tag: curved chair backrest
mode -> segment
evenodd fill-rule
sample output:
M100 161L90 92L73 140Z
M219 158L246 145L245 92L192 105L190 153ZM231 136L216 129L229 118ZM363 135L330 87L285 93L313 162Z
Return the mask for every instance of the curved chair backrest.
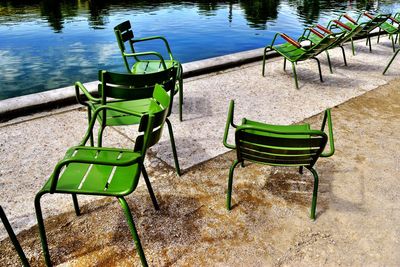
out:
M391 14L379 14L373 17L374 16L367 14L369 13L364 13L364 15L371 19L367 21L359 24L363 25L361 32L360 30L360 35L368 34L370 32L381 25L383 23L388 20ZM361 14L357 21L358 22L360 18L363 14Z
M276 166L307 166L312 167L315 163L325 147L328 139L326 134L322 131L316 130L293 131L287 132L276 129L268 129L264 127L258 127L256 122L249 121L244 119L242 125L237 127L235 134L235 138L238 161L247 160L253 162Z
M172 67L168 69L146 74L128 74L109 72L103 70L99 71L99 78L100 83L97 88L102 99L102 104L106 104L109 100L108 98L112 98L112 101L119 100L134 100L138 99L149 98L153 96L153 92L156 84L162 85L165 91L174 93L176 82L176 76L177 68ZM172 102L173 98L171 98L171 106Z
M123 59L126 67L129 72L130 68L128 60L124 53L127 51L125 44L128 40L129 42L129 46L131 50L130 52L135 53L134 47L132 42L129 41L134 38L134 34L131 28L131 25L129 20L128 20L121 23L114 27L114 31L117 39L118 45L122 54Z
M153 112L152 115L154 116L153 123L153 131L149 135L149 139L145 148L146 149L156 144L160 139L162 135L163 126L169 113L169 109L171 101L173 96L168 95L161 85L157 84L154 89L153 95L153 99L159 104L162 109L159 111ZM135 145L135 151L143 149L144 135L141 135L136 138ZM139 131L143 133L146 129L148 122L148 117L144 116L142 119L139 126Z
M336 45L341 39L344 36L345 32L342 32L338 33L334 33L325 35L319 42L315 44L311 47L307 49L300 60L302 60L302 58L306 59L317 56L318 55L322 52L327 50L328 49L333 48L332 46Z

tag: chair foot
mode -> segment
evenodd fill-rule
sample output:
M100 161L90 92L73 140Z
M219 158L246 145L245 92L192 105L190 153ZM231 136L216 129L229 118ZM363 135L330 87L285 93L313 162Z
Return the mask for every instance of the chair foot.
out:
M296 64L292 62L292 68L294 76L295 84L296 89L299 89L297 75L295 65Z
M40 192L36 195L35 200L35 209L38 225L41 241L43 253L45 260L46 266L52 266L48 246L44 223L41 208L40 201L41 197L47 192Z
M320 61L319 62L318 58L314 57L312 58L315 59L317 61L319 73L321 83L322 82L323 82L322 74L321 70Z
M299 169L299 174L303 174L303 166L300 166Z

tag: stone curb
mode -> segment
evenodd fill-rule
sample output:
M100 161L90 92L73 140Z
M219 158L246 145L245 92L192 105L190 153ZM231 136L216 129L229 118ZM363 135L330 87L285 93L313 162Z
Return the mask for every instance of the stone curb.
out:
M74 85L66 87L38 93L21 96L3 100L0 101L0 121L6 121L19 116L37 112L53 108L57 108L76 103L75 92ZM183 77L188 78L217 71L222 70L257 61L262 59L263 48L251 50L207 59L185 63L183 65ZM97 92L97 80L83 84L91 93ZM270 57L277 56L271 53Z

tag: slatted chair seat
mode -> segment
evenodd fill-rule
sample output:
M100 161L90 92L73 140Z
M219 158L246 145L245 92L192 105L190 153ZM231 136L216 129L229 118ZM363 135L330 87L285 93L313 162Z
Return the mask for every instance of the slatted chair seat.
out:
M112 165L118 162L123 162L136 161L142 157L140 153L129 150L106 148L89 149L84 147L73 147L67 151L64 160L88 161L92 163L83 163L79 162L67 164L61 172L57 182L56 191L59 193L67 193L86 194L99 195L124 196L131 193L136 186L135 181L132 177L136 177L140 172L140 163L129 164L128 166L118 166ZM50 190L51 184L51 178L44 186L42 190ZM108 163L108 165L93 164L96 162Z
M131 72L134 73L144 73L142 74L158 72L165 69L162 63L158 60L143 60L134 63L131 68ZM166 68L170 68L175 66L176 62L172 60L164 60L165 66Z
M315 219L318 184L318 173L312 168L320 156L327 157L333 155L334 151L334 146L332 126L330 110L326 110L321 130L315 130L311 129L309 124L295 125L272 125L246 119L243 119L241 125L237 125L233 124L234 103L235 102L231 101L226 124L223 143L228 148L236 150L237 158L233 163L230 169L229 173L227 197L227 209L231 210L231 198L234 168L241 162L244 167L244 161L269 165L273 166L298 167L301 173L304 167L310 170L314 176L314 184L313 197L311 211L311 218ZM235 128L235 145L228 144L227 140L230 125ZM329 135L330 153L322 153L328 141L328 137L324 131L325 125L328 121Z

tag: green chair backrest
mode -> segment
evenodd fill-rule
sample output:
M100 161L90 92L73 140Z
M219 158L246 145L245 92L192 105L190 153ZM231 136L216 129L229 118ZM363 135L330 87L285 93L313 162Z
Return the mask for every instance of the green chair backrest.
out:
M306 59L317 56L318 55L322 52L328 49L332 48L333 45L337 44L338 41L344 36L345 32L341 32L337 33L334 33L325 35L319 42L315 44L311 47L307 49L300 59L301 60Z
M173 96L168 95L161 85L156 84L154 89L153 96L154 100L162 107L162 110L157 112L153 113L154 118L153 119L153 131L149 135L147 144L146 149L156 144L160 139L162 135L163 126L169 113L170 106L171 100ZM136 138L135 144L135 151L143 148L143 143L145 139L145 135L141 135ZM141 132L145 131L148 123L148 116L144 116L141 121L139 125L139 131Z
M127 41L129 44L130 52L135 54L135 50L132 42L129 41L134 38L134 34L131 29L131 25L129 20L126 21L114 27L114 32L116 36L117 42L123 57L124 63L128 71L130 71L130 68L128 60L125 54L127 51L125 44Z
M164 90L169 91L175 91L176 75L177 69L172 67L168 69L150 73L142 74L129 74L109 72L103 70L99 71L98 78L100 82L98 86L99 95L102 97L102 104L106 104L108 102L108 98L123 100L132 100L152 97L155 84L159 84L163 86Z
M294 131L288 132L282 131L273 127L270 129L263 127L258 127L254 125L244 123L243 125L237 127L235 134L236 150L239 163L245 160L253 162L276 166L313 166L323 151L327 143L328 137L323 131L315 130Z
M370 32L381 25L383 23L388 20L391 14L378 14L378 15L372 18L372 16L367 16L371 19L367 21L359 24L363 25L363 29L360 31L360 35L369 33ZM362 15L362 13L357 20L357 22L359 21Z

